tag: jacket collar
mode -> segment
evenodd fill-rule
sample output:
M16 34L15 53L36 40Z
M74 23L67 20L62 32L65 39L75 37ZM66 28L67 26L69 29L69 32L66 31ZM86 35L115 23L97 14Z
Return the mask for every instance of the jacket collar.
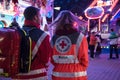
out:
M40 29L40 25L30 20L25 20L24 22L24 26L32 26L30 27L34 26L39 29Z

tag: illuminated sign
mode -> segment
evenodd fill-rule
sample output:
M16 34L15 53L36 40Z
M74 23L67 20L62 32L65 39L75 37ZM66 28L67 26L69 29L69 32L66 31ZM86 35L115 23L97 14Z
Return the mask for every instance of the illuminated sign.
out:
M85 10L85 16L89 19L97 19L102 17L104 13L104 9L101 7L96 6L94 7L90 7Z
M97 6L108 6L112 5L112 1L111 0L107 1L98 0L97 2Z

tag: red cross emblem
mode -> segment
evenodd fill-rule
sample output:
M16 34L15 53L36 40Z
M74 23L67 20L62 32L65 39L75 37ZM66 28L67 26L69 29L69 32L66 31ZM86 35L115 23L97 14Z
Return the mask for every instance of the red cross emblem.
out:
M55 47L57 51L61 53L65 53L65 52L69 51L70 48L72 43L71 44L71 39L70 41L69 37L65 36L62 36L58 38L57 39L55 43Z
M67 44L63 41L60 43L60 45L63 49Z

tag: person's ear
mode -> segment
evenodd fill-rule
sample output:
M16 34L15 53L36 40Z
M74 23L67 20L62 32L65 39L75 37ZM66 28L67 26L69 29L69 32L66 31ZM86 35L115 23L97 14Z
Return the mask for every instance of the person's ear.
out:
M38 17L37 16L36 14L33 19L34 22L36 22Z

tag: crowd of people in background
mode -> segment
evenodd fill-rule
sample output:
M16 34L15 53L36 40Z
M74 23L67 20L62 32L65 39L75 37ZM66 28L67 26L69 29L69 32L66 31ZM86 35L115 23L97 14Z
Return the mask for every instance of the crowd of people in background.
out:
M102 43L104 39L102 39L100 34L97 32L93 32L95 31L91 32L88 32L87 39L89 47L88 53L89 53L91 61L92 60L96 57L100 57L100 55L102 52L102 46L104 46ZM108 59L119 59L119 54L118 50L119 46L119 34L116 33L112 27L110 30L111 31L109 37L108 35L108 39L106 39L107 43L104 44L108 44L109 48L109 53L108 51L109 54ZM113 53L115 53L116 57L113 57Z

